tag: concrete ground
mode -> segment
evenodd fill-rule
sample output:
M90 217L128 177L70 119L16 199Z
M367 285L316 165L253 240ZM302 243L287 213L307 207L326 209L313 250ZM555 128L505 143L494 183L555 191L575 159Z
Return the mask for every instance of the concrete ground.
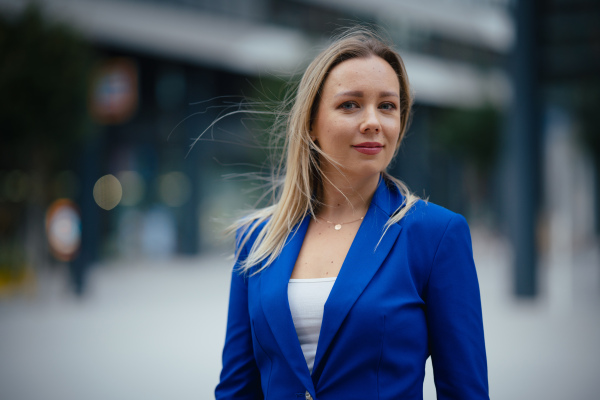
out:
M211 399L220 369L220 353L224 338L230 267L231 262L221 255L205 255L195 259L120 261L98 265L92 270L90 291L84 299L75 299L65 289L64 271L58 270L38 274L36 292L0 299L0 400L158 400L171 399L186 400ZM498 400L540 399L547 400L594 400L600 398L600 288L598 251L580 253L569 265L552 265L546 261L541 271L541 295L536 301L516 301L510 294L509 252L502 242L483 232L474 231L474 248L481 288L488 359L491 398ZM429 364L425 386L425 399L436 399Z

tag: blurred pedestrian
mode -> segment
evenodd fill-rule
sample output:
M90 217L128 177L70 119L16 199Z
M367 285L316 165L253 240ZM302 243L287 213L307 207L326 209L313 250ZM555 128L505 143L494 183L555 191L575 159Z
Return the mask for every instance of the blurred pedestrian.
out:
M261 209L238 221L236 263L232 276L227 330L220 381L215 392L217 399L422 399L425 362L431 356L438 399L488 399L487 369L479 291L468 225L462 216L415 197L402 182L385 172L397 152L408 125L413 99L402 59L386 42L369 30L359 28L343 33L309 65L298 87L286 128L285 176L274 205Z

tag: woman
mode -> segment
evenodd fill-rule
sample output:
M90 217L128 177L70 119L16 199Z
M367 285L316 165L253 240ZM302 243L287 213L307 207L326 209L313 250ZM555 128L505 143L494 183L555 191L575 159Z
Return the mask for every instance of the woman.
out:
M411 195L403 184L384 172L400 145L408 123L412 101L404 65L398 54L368 30L355 30L336 40L311 63L301 80L287 124L285 174L277 203L246 218L239 223L237 261L232 276L229 311L221 380L215 391L217 399L421 399L426 358L431 355L438 399L488 399L486 359L478 284L473 260L468 226L463 217Z

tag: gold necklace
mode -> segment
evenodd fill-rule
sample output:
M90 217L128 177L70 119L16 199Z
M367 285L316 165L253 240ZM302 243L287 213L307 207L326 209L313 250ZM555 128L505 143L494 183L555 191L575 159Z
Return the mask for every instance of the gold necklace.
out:
M334 229L339 231L342 227L342 225L353 223L364 219L364 216L360 218L352 221L340 223L336 223L328 220L324 220L329 224L333 224L334 225Z

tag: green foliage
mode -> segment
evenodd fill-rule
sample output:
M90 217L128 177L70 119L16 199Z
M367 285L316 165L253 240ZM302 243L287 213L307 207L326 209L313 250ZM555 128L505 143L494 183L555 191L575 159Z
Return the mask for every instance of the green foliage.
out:
M494 164L499 145L500 116L497 110L489 106L476 109L450 109L440 110L433 122L434 139L446 151L454 153L463 158L468 162L473 163L478 169L489 170Z
M36 7L30 7L15 19L0 16L0 109L0 130L2 130L2 155L15 159L22 159L29 151L33 145L41 146L45 152L56 154L75 142L83 134L86 120L86 101L88 81L92 63L92 54L90 48L79 36L63 25L46 21Z

